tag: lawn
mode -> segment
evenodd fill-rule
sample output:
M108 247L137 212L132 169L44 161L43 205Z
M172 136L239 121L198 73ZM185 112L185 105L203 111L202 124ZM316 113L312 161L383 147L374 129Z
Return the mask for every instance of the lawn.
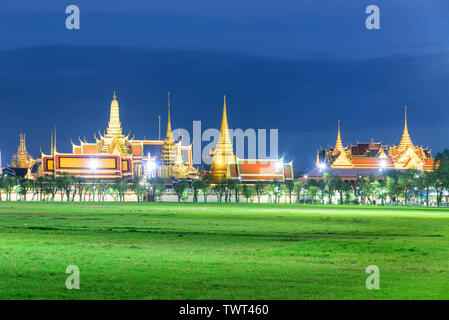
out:
M445 209L315 206L290 205L158 203L41 203L0 202L0 299L449 299L449 211ZM68 275L64 272L69 264L80 268L81 290L69 290L64 286ZM380 290L367 290L365 285L367 265L377 265L380 269Z

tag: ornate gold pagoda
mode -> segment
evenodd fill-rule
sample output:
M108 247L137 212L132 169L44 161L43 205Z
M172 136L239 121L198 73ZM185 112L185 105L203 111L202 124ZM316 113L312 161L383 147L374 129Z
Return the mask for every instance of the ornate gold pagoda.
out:
M228 167L230 164L235 163L235 156L233 150L232 142L230 137L227 117L226 106L226 95L224 96L223 113L220 134L219 138L214 151L212 153L211 174L211 181L218 182L224 179L228 179L230 177L230 173Z
M12 167L21 168L29 168L36 162L29 154L26 147L26 137L24 133L20 133L20 143L16 154L13 155L12 163Z
M389 147L380 143L372 140L368 143L358 143L347 148L343 146L340 130L340 121L338 125L337 139L334 148L322 150L317 154L316 167L320 167L324 164L333 169L382 169L395 169L399 170L414 169L428 171L433 170L433 165L434 161L432 157L429 149L414 145L410 136L407 123L407 110L405 106L405 116L404 127L401 139L398 146L393 146Z
M174 140L172 131L171 122L170 97L170 92L168 92L168 115L167 130L159 156L161 167L160 165L159 172L159 177L164 178L171 178L184 179L190 176L197 176L198 172L187 163L188 162L183 161L182 152L182 140L176 141Z
M101 153L114 154L120 154L124 156L128 156L130 152L130 148L129 135L124 137L122 130L119 112L119 103L118 103L115 91L114 92L113 99L110 106L110 118L106 132L104 136L100 135L100 139Z
M338 128L337 139L334 147L329 156L330 157L334 158L332 165L336 167L345 168L353 168L354 166L352 160L351 151L347 148L344 147L342 142L340 128L340 120L338 120Z
M395 169L412 169L423 170L429 167L429 163L433 161L430 150L426 149L421 146L415 146L412 141L408 130L407 119L407 106L405 106L405 111L404 128L402 136L398 146L393 146L390 148L389 155L393 160Z

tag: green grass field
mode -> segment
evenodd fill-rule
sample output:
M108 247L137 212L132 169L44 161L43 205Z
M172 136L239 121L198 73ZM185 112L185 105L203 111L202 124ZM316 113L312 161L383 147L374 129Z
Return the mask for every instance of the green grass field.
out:
M243 204L107 203L38 203L0 202L0 299L449 299L449 210L431 209ZM81 270L81 290L68 290L65 286L67 265L76 264ZM365 285L367 265L377 265L380 269L380 290L367 290Z

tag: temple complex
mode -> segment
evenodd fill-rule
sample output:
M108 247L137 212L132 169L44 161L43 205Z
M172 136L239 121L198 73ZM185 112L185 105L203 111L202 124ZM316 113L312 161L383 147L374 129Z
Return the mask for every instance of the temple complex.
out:
M163 140L140 140L130 137L130 133L124 136L120 118L119 105L115 91L110 106L110 116L107 129L102 133L98 131L98 137L94 134L95 142L89 142L85 139L79 138L79 144L72 143L72 153L60 153L56 151L56 144L51 146L52 150L50 156L42 153L40 175L55 175L68 174L82 177L88 179L104 179L146 177L160 176L166 178L184 178L198 175L198 171L192 166L192 146L182 146L181 141L175 142L172 137L170 115L168 119L167 137Z
M403 133L398 145L388 146L372 140L367 143L357 143L348 147L343 146L340 129L340 122L338 121L337 139L334 147L318 151L316 159L315 168L306 174L307 178L321 178L326 171L334 175L346 178L356 178L362 175L372 175L376 177L380 177L384 170L404 170L413 169L423 171L431 171L434 167L434 160L432 157L430 149L419 146L413 144L408 130L407 117L407 111L405 106L405 116Z
M216 146L212 153L212 159L210 175L212 182L219 182L228 179L237 179L243 182L251 183L259 181L280 181L293 180L293 170L292 161L284 163L283 158L279 159L240 159L234 155L231 137L230 136L227 116L226 103L226 96L224 96L224 100L222 120L219 138Z

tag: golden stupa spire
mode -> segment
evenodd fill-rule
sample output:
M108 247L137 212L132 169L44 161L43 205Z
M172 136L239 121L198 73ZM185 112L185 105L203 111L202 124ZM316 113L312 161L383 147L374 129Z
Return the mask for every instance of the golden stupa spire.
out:
M22 168L28 168L31 158L27 151L26 144L26 136L23 132L20 135L20 141L19 146L17 150L17 153L13 155L13 161L12 166Z
M320 163L319 152L317 149L316 160L315 166L317 167L320 167Z
M116 93L114 90L113 99L110 108L110 122L109 120L107 131L108 135L120 135L122 134L122 130L121 125L119 113L119 105L117 99Z
M51 129L51 154L53 157L54 153L54 149L53 138L53 132Z
M171 125L170 106L170 91L168 91L168 119L167 128L166 139L172 139L173 137Z
M235 160L232 143L229 132L228 122L227 118L226 101L226 95L224 95L223 113L220 134L214 153L212 160L211 172L212 180L217 181L227 177L228 174L227 169L228 164L233 163Z
M402 136L400 142L398 146L399 149L402 149L408 146L413 146L413 144L410 136L408 131L407 118L407 106L405 106L405 113L404 128Z
M57 147L56 140L57 135L56 134L56 126L55 124L54 131L54 146L53 144L54 151L54 155L57 151Z
M216 150L222 152L224 157L225 156L231 154L233 155L233 151L232 143L229 132L228 119L227 121L226 99L226 95L224 95L223 113L219 140L218 141Z
M346 151L346 150L343 145L342 142L340 130L340 120L338 120L338 131L336 143L332 153L334 156L341 152Z

